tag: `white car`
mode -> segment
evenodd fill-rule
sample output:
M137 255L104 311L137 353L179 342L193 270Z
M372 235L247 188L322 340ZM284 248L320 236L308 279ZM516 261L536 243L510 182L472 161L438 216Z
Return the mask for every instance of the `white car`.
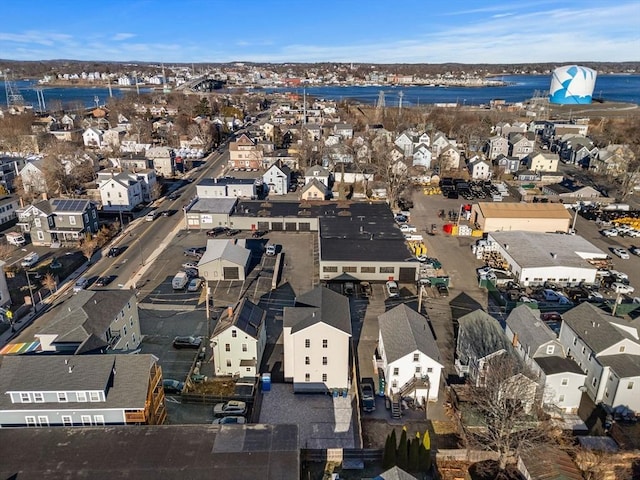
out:
M611 288L615 293L624 294L630 294L634 292L634 287L619 282L615 282L611 284Z
M406 233L417 233L417 229L415 226L407 224L401 224L400 227L401 232Z
M191 279L187 287L187 291L192 292L194 292L199 291L202 285L202 279L196 277Z
M275 256L276 254L276 245L272 244L268 244L265 249L265 254L268 256Z
M87 279L83 277L80 277L75 283L73 287L73 292L76 293L82 290L86 289L89 283Z
M618 236L618 230L614 229L606 229L608 230L603 230L602 229L601 234L607 237L613 237Z
M614 248L612 251L613 253L622 259L628 259L631 257L630 256L627 250L623 248Z
M386 288L388 295L389 298L398 298L399 296L399 290L397 282L393 281L394 280L390 280L386 282Z
M39 260L39 256L36 252L32 252L23 258L21 265L23 267L31 267L37 264Z
M633 246L629 248L630 253L631 253L637 256L640 256L640 248L638 247Z

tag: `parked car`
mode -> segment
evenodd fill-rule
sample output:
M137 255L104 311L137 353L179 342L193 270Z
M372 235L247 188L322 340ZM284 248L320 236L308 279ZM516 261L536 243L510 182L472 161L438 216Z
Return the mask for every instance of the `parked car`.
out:
M202 279L197 277L191 279L187 287L187 291L192 292L194 292L199 291L202 285Z
M195 278L199 276L199 273L197 269L194 269L190 268L185 270L186 275L191 279Z
M182 264L182 268L187 269L193 269L197 270L198 268L198 264L194 262L187 262Z
M216 227L206 232L207 237L216 237L225 233L228 229L227 227L223 227L219 226L220 227Z
M268 244L265 248L265 254L268 256L275 256L276 254L276 245L272 244Z
M224 403L219 403L214 406L214 416L227 416L231 415L235 416L240 415L245 415L247 410L246 403L242 401L231 400Z
M88 284L89 284L88 279L87 279L83 277L79 277L81 278L77 279L73 287L73 292L76 293L87 288Z
M606 237L613 237L618 236L618 231L615 229L605 229L607 230L602 230L600 233Z
M109 276L105 276L99 277L96 281L94 285L98 287L104 287L108 285L115 279L115 275L111 275Z
M441 283L436 286L438 292L441 297L448 297L449 295L449 291L447 286Z
M385 285L387 292L389 298L398 298L399 296L399 290L398 285L395 281L391 280L388 280Z
M232 415L234 416L226 416L221 418L215 419L214 418L213 424L243 424L247 423L245 417L237 415Z
M406 233L417 233L417 229L415 226L407 224L401 224L400 227L401 232Z
M122 253L123 249L124 248L120 247L115 246L110 248L107 254L108 257L116 257Z
M615 282L611 284L611 289L612 289L614 293L625 294L629 294L634 292L634 287L619 282Z
M21 266L24 267L31 267L37 264L39 260L39 256L36 252L32 252L25 256L21 262Z
M260 238L267 234L267 231L265 230L257 230L252 233L252 237L255 238Z
M561 321L562 319L562 315L557 312L544 312L546 313L541 313L540 317L542 321L548 322L549 321Z
M630 256L627 250L623 248L613 248L612 251L613 253L622 259L628 259L631 257Z
M362 402L363 410L366 412L371 412L376 409L375 402L375 397L373 387L370 382L362 382L361 385Z
M202 338L193 336L176 336L173 341L173 347L177 349L182 349L186 348L191 349L198 349L202 342Z
M172 192L168 197L169 200L176 200L179 196L180 194L176 192Z
M145 217L145 221L153 221L158 217L159 213L157 210L153 210L148 213L147 214Z
M633 246L629 248L629 252L634 255L639 256L640 256L640 247Z
M396 214L394 218L396 222L401 223L405 222L409 219L404 215L400 214Z
M226 231L226 235L229 236L234 236L240 233L242 231L238 229L230 229Z
M193 247L194 248L189 248L184 250L184 255L187 256L194 257L200 259L206 249Z
M185 383L174 379L163 379L163 388L166 393L181 393L184 388Z

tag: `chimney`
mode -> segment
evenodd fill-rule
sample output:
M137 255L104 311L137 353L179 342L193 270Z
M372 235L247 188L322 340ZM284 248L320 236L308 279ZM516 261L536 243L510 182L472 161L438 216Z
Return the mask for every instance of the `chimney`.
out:
M19 198L20 207L23 208L24 208L25 204L24 206L24 201L22 197Z
M64 361L66 366L68 363L68 359L65 359Z
M233 315L233 308L232 306L228 306L227 313L229 315L227 316L231 318Z
M48 196L46 192L45 192L41 194L42 196L42 200L48 200Z
M69 366L68 368L68 372L70 375L73 371L74 366L73 368L73 366Z

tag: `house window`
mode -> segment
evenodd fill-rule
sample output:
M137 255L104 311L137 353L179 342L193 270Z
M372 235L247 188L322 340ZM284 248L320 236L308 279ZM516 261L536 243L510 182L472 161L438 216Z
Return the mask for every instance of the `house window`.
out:
M583 346L581 350L583 355L584 355L586 350L584 346Z
M627 389L632 390L634 386L634 382L633 381L629 381L627 385Z
M76 220L75 216L69 216L69 224L72 225L76 225Z
M398 385L396 380L395 379L392 383L392 388L397 388L397 384Z
M37 425L35 416L25 416L25 421L28 427L36 427Z
M310 365L310 358L311 357L307 356L305 358L305 365Z
M328 348L328 341L327 339L323 339L322 342L322 348Z
M419 362L420 358L420 357L419 353L414 353L413 357L413 361L415 362Z
M561 383L562 386L564 386L568 385L568 379L566 378L562 378Z
M73 426L73 424L72 417L63 415L62 418L61 416L63 426Z
M38 425L42 427L48 427L49 425L49 421L48 416L44 416L44 415L42 416L38 416Z
M90 426L92 425L91 416L89 415L81 415L81 422L83 426Z
M393 370L393 375L395 376L399 375L399 369L398 367L394 367Z
M68 400L66 392L58 392L57 394L58 402L67 402Z
M322 363L323 365L327 365L328 363L328 357L322 357Z
M44 403L44 397L43 393L39 392L35 392L33 395L33 401L36 403Z
M417 374L421 373L421 366L419 365L415 367L415 373L419 373Z
M546 349L546 354L551 355L553 354L555 349L554 345L548 345Z
M135 332L134 334L133 332L132 337L132 341L135 345L136 341Z
M573 340L573 344L575 347L577 343L577 339L575 336Z
M310 375L309 373L305 373L305 382L310 382Z
M26 392L20 393L21 403L31 403L31 398L30 393Z
M232 365L232 363L230 359L227 359L226 361L226 365L227 367L231 367Z
M379 273L382 273L391 274L395 273L395 268L393 267L379 267Z
M123 326L123 336L126 336L127 335L127 331L126 326L127 325Z
M133 327L134 321L133 323L133 318L131 315L130 320L130 326Z
M433 368L432 367L428 367L427 369L427 373L431 373L433 372Z
M236 330L232 330L231 335L232 333L232 338L237 338L237 332Z
M595 376L592 380L592 386L595 387L597 383L597 379Z
M35 217L34 222L35 227L41 227L41 220L40 218L36 218Z
M625 351L625 346L623 345L619 347L619 353L624 353Z
M90 393L89 391L89 396L90 402L97 402L101 401L100 393L96 391L91 391Z
M87 402L87 399L86 392L76 392L77 401L80 402Z
M44 233L42 231L38 230L36 233L38 240L43 241L44 239Z
M310 339L305 339L305 348L310 348Z
M105 424L103 415L94 415L94 424L97 425L103 425Z
M558 400L560 403L564 402L565 398L565 396L563 395L559 395Z
M243 352L247 352L247 344L242 344L242 350Z
M326 373L323 373L322 376L322 381L325 382L327 381L328 377Z
M226 352L230 352L230 344L226 343L228 344L225 344L225 350Z

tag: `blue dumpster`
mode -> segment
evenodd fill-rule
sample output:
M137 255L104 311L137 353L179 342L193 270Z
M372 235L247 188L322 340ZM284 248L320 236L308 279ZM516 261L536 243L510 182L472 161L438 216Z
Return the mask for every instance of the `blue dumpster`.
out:
M263 373L262 376L262 392L267 392L271 390L271 377L270 373Z

